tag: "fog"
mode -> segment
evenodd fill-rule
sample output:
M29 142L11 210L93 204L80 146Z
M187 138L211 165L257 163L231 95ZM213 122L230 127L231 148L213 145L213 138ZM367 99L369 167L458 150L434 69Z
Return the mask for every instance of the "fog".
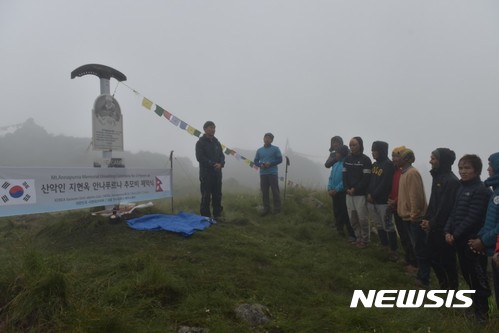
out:
M466 153L475 153L485 159L499 148L494 139L497 132L499 96L499 1L459 0L342 0L257 0L245 1L223 0L166 1L90 0L4 1L0 3L0 117L3 130L32 118L50 133L79 137L91 137L91 108L100 91L99 80L94 75L70 79L70 72L84 64L97 63L115 68L128 76L123 85L111 79L111 91L120 104L124 120L125 149L133 152L146 151L189 157L193 162L196 138L140 105L144 96L199 130L207 119L216 122L218 139L230 148L254 151L262 144L263 133L271 131L275 136L274 144L321 163L327 158L330 137L340 135L347 141L354 136L362 136L367 156L374 140L387 141L391 148L404 145L415 150L417 167L427 174L430 152L439 146L453 148L459 157Z

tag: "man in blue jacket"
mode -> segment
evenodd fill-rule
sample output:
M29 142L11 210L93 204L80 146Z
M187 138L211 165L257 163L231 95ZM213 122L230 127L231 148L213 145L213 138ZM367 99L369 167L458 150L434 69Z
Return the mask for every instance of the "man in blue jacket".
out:
M484 181L485 185L493 188L493 194L490 199L488 205L484 224L478 233L478 238L469 240L468 244L472 250L478 253L484 252L489 256L494 256L494 259L497 259L497 249L499 230L499 151L489 156L489 165L487 170L489 174L489 178ZM497 260L492 260L494 287L496 303L499 309L499 268Z
M263 210L260 214L263 216L271 213L270 204L269 188L272 191L274 214L280 213L281 209L281 202L278 181L278 166L282 161L282 155L280 149L272 144L274 137L272 133L265 133L263 140L265 145L257 150L254 162L260 169L260 185L262 193L263 203Z

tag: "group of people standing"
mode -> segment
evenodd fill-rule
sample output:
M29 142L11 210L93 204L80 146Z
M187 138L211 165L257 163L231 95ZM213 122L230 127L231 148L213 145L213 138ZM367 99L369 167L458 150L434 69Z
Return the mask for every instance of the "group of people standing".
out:
M456 158L455 152L448 148L438 148L430 153L432 184L430 197L427 202L421 173L413 166L415 156L412 150L404 146L394 148L389 159L388 143L381 141L373 141L371 151L374 162L364 152L364 144L361 137L352 137L347 147L340 136L334 136L331 140L329 157L324 165L331 170L327 190L332 199L336 229L340 235L347 236L350 243L358 249L366 249L371 241L371 229L375 228L380 244L387 249L387 260L399 261L398 243L402 246L407 271L415 273L415 286L426 289L430 287L430 274L433 268L440 290L459 290L458 265L464 280L471 290L475 290L471 315L480 322L486 322L488 318L488 298L491 294L487 272L488 261L491 257L496 302L499 306L499 152L489 156L487 169L489 176L485 182L481 182L482 160L475 154L466 154L458 160L459 179L451 170ZM223 221L222 192L222 169L226 163L220 142L215 137L215 124L208 120L203 127L205 133L196 144L196 157L199 163L201 199L200 215ZM263 206L262 215L281 213L277 166L283 161L279 147L272 145L274 137L270 132L263 136L263 146L257 150L253 163L259 167ZM270 204L270 190L272 194L273 210Z
M393 148L391 161L388 155L388 143L381 141L372 142L371 150L374 163L365 153L362 137L353 137L347 147L340 136L331 138L330 155L325 164L331 170L327 190L332 198L336 229L340 235L348 235L348 239L356 248L363 249L369 246L371 227L375 228L381 245L387 248L389 261L398 261L398 242L403 246L406 270L416 273L416 286L427 289L430 285L430 275L432 268L438 280L440 290L459 290L458 265L469 288L474 291L472 318L485 323L488 318L488 298L491 294L487 272L488 257L492 257L492 267L496 301L499 306L499 153L492 154L488 160L488 177L485 182L481 182L482 161L476 154L463 155L458 162L459 178L451 171L456 158L455 152L448 148L438 148L431 152L430 158L432 182L430 198L427 202L421 175L413 165L416 156L412 150L404 146Z

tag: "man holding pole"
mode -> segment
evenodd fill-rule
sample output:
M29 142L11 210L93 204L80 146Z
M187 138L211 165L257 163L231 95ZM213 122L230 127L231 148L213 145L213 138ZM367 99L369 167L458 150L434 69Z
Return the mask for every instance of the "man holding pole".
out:
M270 213L270 203L269 188L272 192L273 202L273 213L276 214L280 213L281 209L281 202L278 181L278 165L283 161L280 149L272 144L274 137L272 133L266 133L263 139L265 145L257 150L254 162L260 169L260 185L262 193L263 205L263 209L260 215L264 216Z

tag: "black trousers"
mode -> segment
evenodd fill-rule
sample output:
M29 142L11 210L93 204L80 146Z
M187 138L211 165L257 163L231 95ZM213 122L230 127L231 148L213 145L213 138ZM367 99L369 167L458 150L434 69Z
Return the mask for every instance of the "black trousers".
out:
M455 247L448 244L445 240L445 235L443 230L433 230L428 233L427 245L428 243L430 262L432 267L438 280L440 289L447 290L458 290L458 284L459 284L456 252Z
M402 219L396 212L392 211L393 215L393 220L394 218L396 228L400 238L400 242L404 251L405 259L406 263L416 267L418 265L413 247L409 236L409 232L405 222ZM387 214L388 216L388 211Z
M499 267L497 266L492 262L493 283L494 287L495 299L497 307L498 309L499 307Z
M269 190L273 191L272 192L274 211L278 213L281 209L281 205L280 192L278 184L278 175L274 174L267 175L260 175L260 184L262 195L263 202L263 206L265 211L270 211L270 199Z
M489 285L487 273L487 265L488 257L485 255L472 253L467 243L467 240L464 241L460 241L455 243L458 258L464 280L465 280L471 290L476 290L476 291L473 297L473 306L475 307L475 311L482 314L487 314L489 308L488 303L488 297L492 294Z
M333 215L334 215L336 228L339 233L344 233L344 228L346 228L349 237L355 238L355 234L353 229L351 226L348 214L348 210L346 204L346 192L337 192L333 198L332 197Z
M222 200L222 171L200 170L200 187L201 195L200 214L203 216L216 218L221 216L223 209L221 204ZM210 202L213 210L213 216L211 213L210 206Z

